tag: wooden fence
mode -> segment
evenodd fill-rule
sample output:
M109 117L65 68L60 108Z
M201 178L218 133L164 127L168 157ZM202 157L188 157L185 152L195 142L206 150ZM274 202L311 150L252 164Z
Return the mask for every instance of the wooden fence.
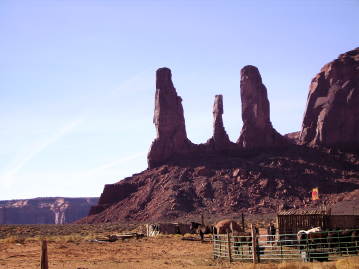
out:
M216 259L220 258L228 259L230 262L235 261L249 262L258 263L262 261L285 261L289 260L296 261L315 261L313 260L324 261L335 260L342 257L358 255L359 251L359 229L318 232L312 239L297 240L297 234L257 235L253 229L251 233L247 235L241 235L223 234L217 235L213 234L213 257Z

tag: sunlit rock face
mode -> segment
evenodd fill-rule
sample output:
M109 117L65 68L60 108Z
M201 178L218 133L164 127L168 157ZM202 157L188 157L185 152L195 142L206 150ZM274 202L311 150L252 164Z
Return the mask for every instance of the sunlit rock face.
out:
M287 143L285 139L273 128L270 119L270 107L267 95L267 90L265 86L262 82L262 79L258 69L254 66L248 65L241 69L241 79L240 86L241 90L242 112L242 117L243 125L240 136L237 142L241 147L246 149L274 147L283 145Z
M171 70L168 68L159 68L156 73L156 83L155 106L153 122L155 125L157 133L157 137L152 143L148 156L148 164L150 168L165 163L168 159L174 155L189 152L193 144L188 140L186 132L184 115L181 97L177 95L176 89L173 86Z
M223 123L223 95L216 95L213 107L213 136L204 144L193 144L187 139L182 101L172 83L171 72L168 68L159 68L156 73L156 89L154 123L158 134L151 146L148 156L148 169L125 178L114 184L106 184L97 205L92 207L89 216L77 223L99 223L124 221L155 222L169 220L197 219L202 214L220 219L224 216L237 216L241 213L250 214L275 212L280 209L318 206L317 201L312 201L310 195L312 189L318 187L321 191L321 201L329 205L346 200L359 200L359 152L349 152L324 148L307 147L300 144L318 145L322 143L357 143L358 137L358 49L345 54L333 63L325 67L312 83L302 131L290 133L282 137L273 127L270 120L270 106L265 85L256 66L245 66L241 71L241 89L243 129L237 143L230 142Z
M41 198L17 200L0 201L0 224L61 224L70 223L82 218L88 214L91 206L97 204L99 198L60 198Z
M300 143L312 146L321 146L351 148L355 147L358 148L359 142L359 47L353 50L340 55L337 59L325 65L317 75L313 79L311 83L300 136Z
M213 136L207 142L208 145L211 145L211 148L215 150L215 151L219 151L228 149L233 148L233 143L230 142L228 135L224 127L223 120L222 116L224 112L223 105L223 96L221 95L215 95L215 98L213 108Z

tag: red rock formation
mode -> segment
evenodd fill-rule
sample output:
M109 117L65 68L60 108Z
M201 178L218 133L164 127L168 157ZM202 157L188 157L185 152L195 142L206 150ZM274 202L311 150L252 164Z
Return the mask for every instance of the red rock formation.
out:
M359 52L359 48L340 55L339 58L327 64L322 68L320 73L316 75L311 82L306 111L304 116L300 138L300 142L309 146L350 147L352 148L359 145Z
M193 144L188 140L185 127L185 123L181 97L177 95L176 90L173 85L172 80L171 70L167 68L159 68L156 73L156 84L155 107L153 122L156 125L157 135L151 146L148 156L148 162L149 168L155 167L165 162L170 158L177 154L182 154L188 152Z
M246 66L241 71L241 91L243 128L237 144L230 142L223 125L223 101L221 96L216 96L213 110L214 122L214 135L206 144L194 145L187 139L181 98L177 94L171 80L171 71L164 67L157 71L155 112L154 121L157 131L157 137L152 144L148 157L149 169L122 180L116 184L106 185L98 205L91 210L92 215L80 221L84 223L91 223L134 220L143 221L183 218L195 218L204 213L209 216L220 217L240 212L261 213L274 212L277 208L307 206L311 204L309 193L313 187L319 187L322 200L328 203L339 200L348 195L358 198L359 180L359 154L333 150L308 148L300 145L294 145L298 139L298 133L289 133L285 139L274 129L270 121L269 104L267 92L257 68L253 66ZM328 67L315 83L333 85L332 93L327 98L327 87L313 86L315 99L309 99L308 107L314 106L314 110L310 110L303 134L312 134L309 143L316 136L317 120L321 118L321 111L333 106L337 110L326 112L324 119L333 120L336 112L340 119L348 118L349 123L342 123L349 129L344 136L347 142L356 134L357 139L358 112L353 103L359 104L357 86L358 81L357 64L353 71L352 64L357 62L356 53L350 52L337 63ZM337 138L336 131L326 127L325 121L319 137L332 137L327 132L334 132ZM352 110L353 116L346 109L347 105ZM346 103L343 108L340 104Z
M295 144L299 144L300 131L296 131L298 132L292 132L284 135L284 139L285 138L290 142Z
M243 125L240 137L237 142L239 144L244 148L249 149L254 148L273 147L282 145L286 143L284 138L273 128L270 119L270 107L267 95L267 90L262 81L261 75L256 67L248 65L241 69L241 80L240 85L241 89L242 111L242 115Z
M91 207L89 214L90 215L96 214L102 211L113 204L118 202L124 199L129 195L134 192L137 191L137 186L132 184L128 184L124 183L125 184L106 184L102 193L99 199L98 204Z
M227 134L224 127L223 122L222 116L224 112L223 109L223 99L222 95L216 95L213 107L213 115L214 119L213 126L213 138L209 139L207 143L212 145L214 150L223 150L228 149L231 145L233 143L231 143Z
M313 187L319 187L321 195L321 202L329 204L349 196L358 199L359 181L359 154L328 153L301 146L294 146L277 151L269 151L261 150L259 154L249 154L245 156L229 156L224 154L208 157L204 160L178 160L176 164L168 164L147 170L122 180L118 184L118 190L125 189L129 186L136 186L136 190L120 197L114 204L112 198L101 200L106 202L110 201L112 204L100 212L87 217L80 223L120 222L137 221L141 222L158 221L167 221L177 219L186 220L196 220L203 213L206 217L220 218L240 215L237 213L274 213L278 207L285 208L311 206L310 192Z

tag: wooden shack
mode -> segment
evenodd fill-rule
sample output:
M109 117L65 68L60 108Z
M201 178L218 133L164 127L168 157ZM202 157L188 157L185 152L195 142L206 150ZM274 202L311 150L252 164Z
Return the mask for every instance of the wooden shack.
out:
M283 211L278 212L277 217L277 225L279 234L296 234L300 230L306 230L315 227L320 227L324 229L335 229L337 228L342 229L359 228L359 215L333 215L330 208L322 207L318 208L294 209Z

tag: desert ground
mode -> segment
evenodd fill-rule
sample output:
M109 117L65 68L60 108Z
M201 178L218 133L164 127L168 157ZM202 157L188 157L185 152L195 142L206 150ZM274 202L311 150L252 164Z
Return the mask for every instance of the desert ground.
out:
M155 237L148 237L120 240L113 242L92 242L96 238L105 238L110 234L123 232L124 228L120 225L63 225L59 226L53 225L25 225L21 226L9 225L1 225L0 230L0 269L40 268L40 242L42 238L46 238L48 242L49 269L93 269L152 268L242 268L247 269L251 268L262 269L344 269L359 268L359 258L349 258L327 263L282 263L253 265L249 263L232 263L222 260L213 260L212 255L212 246L210 242L205 242L182 240L182 235L162 235Z

